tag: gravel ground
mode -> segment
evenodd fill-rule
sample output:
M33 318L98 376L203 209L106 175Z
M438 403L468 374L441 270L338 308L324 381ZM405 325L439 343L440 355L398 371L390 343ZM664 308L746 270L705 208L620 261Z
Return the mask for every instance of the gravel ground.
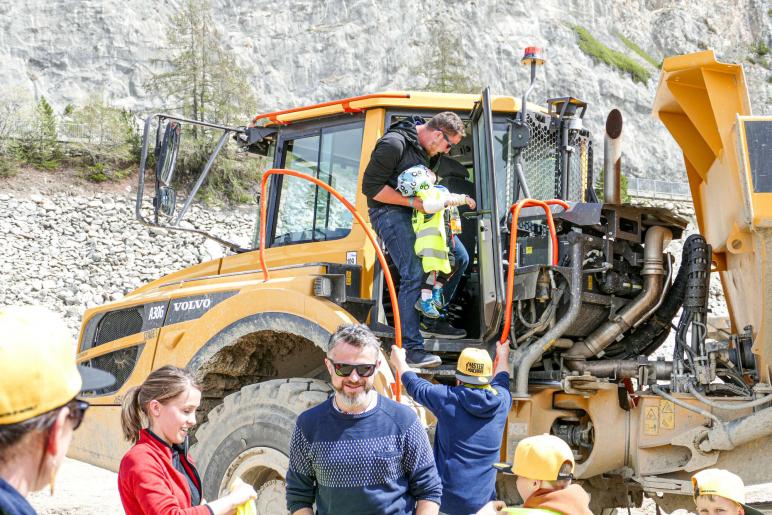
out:
M82 462L66 458L57 477L55 495L51 496L47 489L31 494L29 500L40 515L107 515L123 513L117 489L117 474ZM772 498L772 484L753 486L748 489L749 499L757 501ZM654 503L647 499L642 508L629 510L630 515L656 515ZM677 510L670 515L691 515L692 512L685 510ZM623 515L628 512L623 509L619 515ZM690 500L685 498L685 502L690 503Z
M117 474L73 459L66 458L57 476L54 495L52 496L48 488L31 494L29 500L38 513L42 515L100 515L123 514L117 487Z

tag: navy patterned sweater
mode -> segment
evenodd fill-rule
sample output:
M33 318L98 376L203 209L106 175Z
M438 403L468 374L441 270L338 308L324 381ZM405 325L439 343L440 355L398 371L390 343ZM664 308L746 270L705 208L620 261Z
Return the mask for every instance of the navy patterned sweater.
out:
M379 395L376 408L361 414L351 415L340 413L333 407L332 398L301 414L296 423L290 446L290 462L286 482L287 507L291 513L315 503L317 514L386 514L391 515L414 514L417 500L429 500L440 504L442 488L426 433L414 412L409 408Z

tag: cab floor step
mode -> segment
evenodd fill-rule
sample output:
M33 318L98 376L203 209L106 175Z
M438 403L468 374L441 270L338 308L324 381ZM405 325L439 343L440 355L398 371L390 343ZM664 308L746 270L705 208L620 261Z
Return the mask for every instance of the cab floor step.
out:
M439 376L454 376L455 372L455 364L443 364L439 366L434 368L415 368L411 367L411 370L420 376L430 377Z
M424 348L427 352L434 353L459 353L466 347L489 348L478 339L449 339L427 338L424 341ZM390 344L395 338L395 333L393 327L377 322L370 325L372 332L386 343Z

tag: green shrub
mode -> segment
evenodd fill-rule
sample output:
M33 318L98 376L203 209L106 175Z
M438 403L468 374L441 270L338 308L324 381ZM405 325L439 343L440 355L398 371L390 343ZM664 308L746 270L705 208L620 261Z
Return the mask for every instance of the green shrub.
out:
M752 52L758 57L762 58L768 54L770 50L768 46L764 40L758 40L751 48Z
M15 156L10 153L4 151L0 151L0 178L7 178L15 176L18 172L19 162Z
M109 178L105 171L105 165L102 163L98 163L86 169L85 177L90 181L98 183L107 181Z
M661 68L662 63L661 59L659 62L631 40L626 37L618 31L613 31L614 35L631 50L637 54L648 63L657 68Z
M122 179L135 170L140 158L141 146L140 136L133 114L129 111L112 106L104 102L100 94L90 98L84 106L71 109L67 122L72 123L73 127L85 132L84 141L71 144L71 165L84 167L86 178L97 182Z
M587 30L580 26L574 24L573 29L579 38L579 46L582 51L597 61L600 61L621 71L629 74L635 82L647 83L650 78L650 73L642 66L627 56L606 46L593 37Z
M28 135L10 144L9 150L21 162L40 169L52 170L60 167L63 154L62 149L57 137L57 124L54 110L44 97L41 97L34 111L34 117L31 129Z

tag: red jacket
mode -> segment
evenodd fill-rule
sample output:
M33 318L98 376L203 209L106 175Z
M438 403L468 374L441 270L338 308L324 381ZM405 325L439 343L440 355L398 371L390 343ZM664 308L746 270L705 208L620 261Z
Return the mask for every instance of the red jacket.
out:
M203 505L192 507L190 488L186 477L174 468L172 462L172 449L149 434L147 430L143 428L138 442L128 451L121 461L118 476L118 486L123 507L127 515L211 515L210 507ZM201 487L197 472L193 469L190 475Z

